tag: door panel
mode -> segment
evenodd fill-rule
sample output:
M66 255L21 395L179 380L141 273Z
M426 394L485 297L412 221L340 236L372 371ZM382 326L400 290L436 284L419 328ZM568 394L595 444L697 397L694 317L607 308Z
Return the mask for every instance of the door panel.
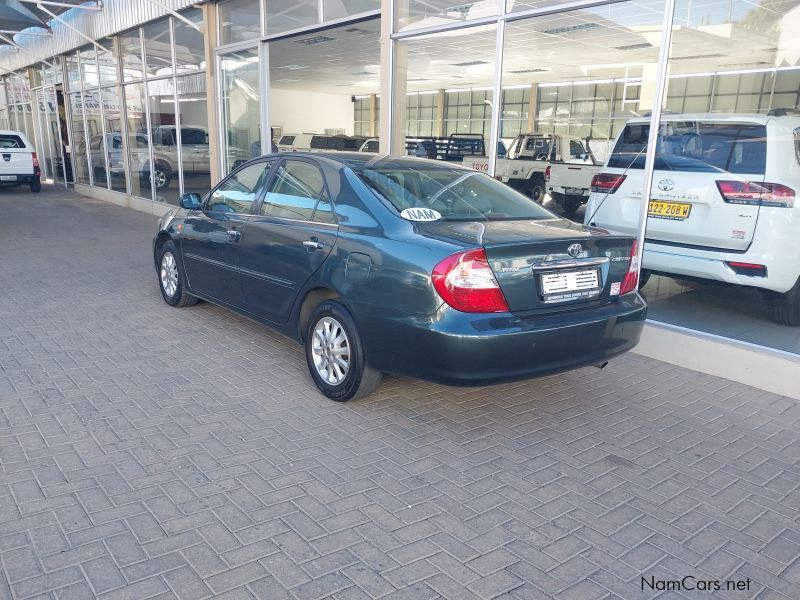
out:
M189 285L193 290L233 306L241 306L243 297L239 268L239 244L249 216L250 208L262 189L272 161L262 161L247 166L235 172L210 193L202 211L194 211L185 218L181 246Z
M301 160L289 159L279 165L258 214L251 217L246 227L240 246L240 263L246 310L272 322L287 323L293 305L301 288L326 259L335 244L338 228L335 223L322 174L315 164Z

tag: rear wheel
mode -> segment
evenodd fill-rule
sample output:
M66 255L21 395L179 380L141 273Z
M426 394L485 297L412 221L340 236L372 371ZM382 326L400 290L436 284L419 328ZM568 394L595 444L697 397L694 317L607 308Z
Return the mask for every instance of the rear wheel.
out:
M531 183L529 189L529 196L532 200L538 204L542 204L546 193L545 184L543 180L539 178L534 178Z
M186 291L186 282L184 274L177 258L175 243L170 240L165 242L159 247L158 256L158 277L160 289L165 302L174 307L183 307L195 304L200 300Z
M309 318L305 338L305 349L308 368L315 383L325 396L336 401L345 401L366 396L373 392L380 382L382 374L367 366L361 342L354 322L346 309L340 304L331 300L320 303L312 312Z
M36 179L32 181L31 180L30 187L31 192L36 193L40 192L42 188L40 179Z
M779 324L796 327L800 325L800 277L790 290L784 293L770 292L765 292L766 309L769 319Z
M168 188L171 181L172 174L169 165L162 162L157 162L153 170L152 175L153 180L156 190L161 191Z
M563 209L565 213L570 214L576 212L580 207L582 203L582 198L579 196L569 195L565 197L563 204Z

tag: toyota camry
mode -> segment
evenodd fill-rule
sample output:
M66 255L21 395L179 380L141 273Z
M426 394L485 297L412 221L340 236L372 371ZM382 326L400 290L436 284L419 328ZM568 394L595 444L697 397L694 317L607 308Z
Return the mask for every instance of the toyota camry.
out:
M594 364L599 365L637 345L647 307L639 294L636 238L578 224L559 217L487 175L449 163L406 157L352 153L294 153L259 157L240 166L204 196L183 194L180 206L161 217L152 249L162 297L170 306L183 307L205 300L228 308L271 327L304 345L308 367L315 385L329 398L341 401L364 396L376 388L384 371L454 385L476 385L537 376Z

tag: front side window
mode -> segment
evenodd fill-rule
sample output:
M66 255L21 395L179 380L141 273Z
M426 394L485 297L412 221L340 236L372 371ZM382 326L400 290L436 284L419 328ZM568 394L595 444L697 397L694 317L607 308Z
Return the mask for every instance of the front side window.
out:
M323 222L332 222L332 214L324 215L330 212L330 206L322 173L316 166L306 162L295 160L287 160L279 167L276 176L267 193L261 209L261 214L267 216L290 219L312 221L315 216L315 210L320 206L317 217Z
M273 161L262 161L244 167L225 180L209 197L206 207L206 211L235 213L244 214L248 213L252 204L255 200Z
M201 145L208 145L208 135L204 130L195 128L181 128L181 138L182 144Z

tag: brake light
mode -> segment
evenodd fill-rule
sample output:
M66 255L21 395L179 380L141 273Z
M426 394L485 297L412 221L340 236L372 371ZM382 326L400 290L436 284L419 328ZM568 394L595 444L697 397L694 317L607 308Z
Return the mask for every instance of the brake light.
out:
M546 168L545 173L545 181L548 182L549 182L551 174L551 167L549 164Z
M483 313L508 312L508 306L498 283L490 267L484 250L480 248L474 250L459 252L444 259L435 266L432 273L433 286L445 302L454 309L469 313Z
M40 165L37 154L36 152L32 152L32 162L34 170L34 175L40 175Z
M715 181L725 203L731 204L764 206L790 208L794 206L795 191L787 186L778 183L743 181L726 181Z
M626 175L621 175L605 173L601 173L594 176L591 182L591 191L595 192L611 194L615 193L626 178Z
M737 274L740 275L756 277L767 277L767 271L766 266L759 264L738 262L734 261L729 261L725 264Z
M638 241L634 239L631 247L629 269L622 282L620 290L620 296L634 291L637 287L639 270L638 245Z

